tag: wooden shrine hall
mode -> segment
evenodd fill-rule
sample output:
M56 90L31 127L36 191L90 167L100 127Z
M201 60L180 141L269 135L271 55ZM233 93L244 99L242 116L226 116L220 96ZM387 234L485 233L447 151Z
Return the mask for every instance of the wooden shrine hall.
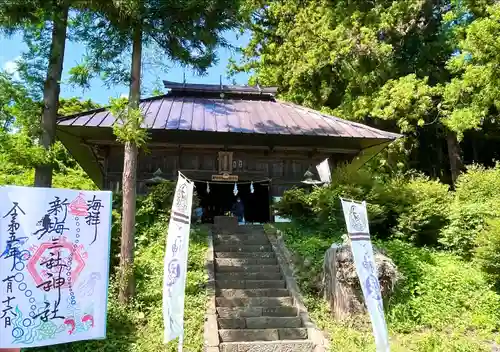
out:
M175 181L179 171L196 182L196 190L203 206L212 209L216 216L228 210L235 199L234 184L238 185L238 195L245 204L245 217L250 221L265 222L270 220L270 204L272 197L280 197L285 190L299 184L307 170L315 171L315 165L328 157L332 167L341 162L349 162L354 167L358 167L395 140L399 135L320 113L294 104L275 100L276 88L175 83L166 80L164 84L169 90L167 94L141 100L140 107L145 117L142 127L147 128L150 136L146 151L139 152L137 177L139 194L146 192L148 181L155 177ZM120 190L123 165L123 146L117 142L112 129L115 119L108 110L103 108L61 118L57 122L57 136L100 189Z

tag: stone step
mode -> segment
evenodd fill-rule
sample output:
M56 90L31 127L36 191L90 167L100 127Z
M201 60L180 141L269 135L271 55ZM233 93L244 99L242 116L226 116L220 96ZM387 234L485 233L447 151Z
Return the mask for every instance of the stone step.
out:
M220 297L233 298L259 297L284 297L289 296L289 290L282 288L283 289L269 288L262 289L216 289L216 296Z
M279 265L224 265L216 264L215 269L218 272L280 272L280 268Z
M214 254L215 254L215 258L228 258L232 259L247 258L259 258L257 259L266 258L275 258L275 253L270 251L268 252L227 252L215 251Z
M234 298L216 297L216 305L219 307L274 307L293 306L293 301L292 297L256 297Z
M264 235L248 235L244 236L238 235L216 235L214 238L214 244L230 244L261 245L268 245L270 240Z
M219 345L220 352L312 352L315 346L313 342L308 340L289 340L285 341L277 341L247 342L224 342Z
M277 328L273 329L219 329L219 335L221 342L255 341L265 341L288 340L292 340L307 339L307 329L303 328Z
M215 258L215 265L226 266L232 266L253 265L277 265L277 262L275 258Z
M290 306L284 306L280 307L216 307L217 313L219 318L234 319L238 318L255 317L293 317L298 315L298 311L296 307Z
M272 248L270 244L260 245L242 245L234 244L236 245L215 244L214 247L214 251L217 252L272 252Z
M265 234L264 230L263 225L244 225L242 226L238 226L231 232L227 234L236 234L240 235L249 234ZM223 231L221 232L225 232L227 231ZM214 230L217 231L217 229Z
M215 280L216 288L223 289L227 288L240 289L267 288L285 288L287 283L283 280Z
M218 318L218 323L219 329L258 329L281 328L300 328L302 324L301 318L297 316L295 317L259 317L237 318Z
M216 280L282 280L282 275L278 272L219 272L215 274Z
M235 232L219 233L215 233L214 236L225 236L244 237L265 237L267 238L265 231L233 231Z

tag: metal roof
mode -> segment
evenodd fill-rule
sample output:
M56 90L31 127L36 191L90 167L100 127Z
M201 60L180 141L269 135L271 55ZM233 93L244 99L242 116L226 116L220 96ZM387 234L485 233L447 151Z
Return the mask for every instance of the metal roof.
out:
M383 131L361 124L331 116L290 103L272 100L252 100L197 97L183 97L167 95L146 99L141 102L140 107L145 116L143 127L154 130L171 130L204 131L227 133L239 133L277 135L303 135L354 138L365 138L385 140L389 141L398 138L398 134ZM115 118L106 109L99 109L71 116L58 119L58 126L78 126L111 128L115 122Z

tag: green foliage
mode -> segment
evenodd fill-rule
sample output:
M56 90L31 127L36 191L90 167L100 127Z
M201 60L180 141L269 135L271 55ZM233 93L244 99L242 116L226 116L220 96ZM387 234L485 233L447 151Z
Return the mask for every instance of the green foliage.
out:
M0 73L0 180L0 184L24 185L28 186L33 184L34 178L33 168L41 164L51 163L54 167L54 178L53 183L54 187L81 189L95 189L96 187L60 142L54 143L49 150L45 150L38 144L37 139L39 133L38 122L41 112L41 104L32 98L22 84L15 82L9 77ZM99 106L90 100L82 101L76 98L61 99L59 106L59 115L78 113Z
M86 87L90 79L97 76L103 78L108 85L130 83L130 57L133 29L140 28L142 32L143 53L162 52L162 60L157 60L159 65L166 71L165 58L183 65L191 67L199 73L204 73L216 60L216 47L226 46L226 42L222 36L223 32L236 27L240 18L240 1L228 0L200 0L184 2L172 1L148 1L129 0L120 2L98 1L91 5L88 10L79 12L74 22L77 26L74 30L75 36L86 43L87 52L82 62L71 71L70 82Z
M361 97L353 103L353 118L362 119L367 115L383 120L395 120L396 124L401 132L405 133L414 132L419 127L424 126L427 118L436 116L436 111L435 100L439 95L440 91L439 87L432 87L428 85L428 78L419 79L414 73L400 78L387 81L378 91L370 97Z
M393 260L404 277L404 281L398 292L389 302L388 321L396 324L398 331L418 330L428 328L437 331L442 331L452 326L454 331L464 333L468 331L487 331L491 332L498 328L498 322L500 310L500 296L491 289L484 274L473 263L469 263L449 253L414 247L410 244L396 240L378 244L387 251L388 256Z
M404 192L399 194L399 198L404 203L400 205L402 210L398 213L397 224L395 227L395 232L399 237L420 245L428 244L432 245L438 243L439 230L443 228L447 223L448 210L451 197L448 191L448 186L434 180L434 181L421 177L410 179L407 183L403 181L402 187L394 188L388 192Z
M467 262L454 254L418 247L400 240L376 241L375 245L385 251L389 257L393 259L403 277L395 293L386 304L386 314L391 342L391 351L491 351L491 340L498 339L495 335L500 317L500 295L492 290L485 275L474 263ZM282 231L287 246L294 255L299 285L305 294L306 305L315 323L328 333L332 349L344 351L371 351L375 349L370 321L366 315L339 322L333 320L326 304L323 300L317 282L326 249L332 244L341 241L339 235L343 230L339 228L321 228L309 226L304 228L295 223L278 225ZM314 258L311 265L305 265L309 258Z
M465 35L459 43L460 53L448 62L449 69L457 75L445 89L443 111L447 118L444 121L446 125L460 134L469 129L479 129L486 120L493 119L496 123L496 117L500 108L500 94L497 88L500 83L499 77L500 47L498 40L500 33L500 4L497 3L487 8L486 13L474 21L466 28Z
M449 220L449 225L443 228L440 241L447 247L455 250L462 254L467 255L472 254L477 236L485 227L488 220L500 217L500 210L498 206L500 199L500 164L493 168L487 169L481 166L474 165L468 168L467 172L461 175L457 181L456 188L452 202L451 202L448 216Z
M493 1L388 1L384 0L337 2L318 0L304 2L296 0L272 1L246 0L247 16L246 27L251 33L250 43L243 50L241 62L231 64L231 73L242 71L254 74L249 82L278 87L280 99L302 104L347 119L357 120L384 129L402 133L406 135L383 161L394 169L407 170L416 169L448 183L455 178L455 161L460 166L460 157L464 157L466 163L479 162L491 165L493 158L498 159L489 149L497 150L498 114L500 105L499 80L500 57L498 48L500 5ZM480 146L489 153L462 154L458 147L451 153L447 152L456 137L463 142L459 146L465 150ZM473 133L474 129L485 133Z
M275 208L279 213L283 215L305 220L309 218L313 213L311 207L310 196L306 190L297 188L292 188L284 193L280 202L274 205Z
M319 294L321 288L324 254L333 242L342 242L342 230L330 227L326 228L300 222L295 222L291 223L280 223L267 226L266 231L273 231L273 228L278 228L284 236L287 247L294 255L294 264L298 269L294 273L301 286L303 293Z
M285 192L277 208L282 215L301 221L315 222L319 224L326 224L335 228L344 228L344 219L341 207L340 197L349 199L366 200L369 214L371 231L376 237L385 238L392 236L405 239L419 245L437 245L439 231L447 222L448 203L450 199L447 186L422 176L397 177L388 179L373 174L362 169L353 174L339 167L332 177L333 183L327 187L317 187L309 193L304 190L294 189Z
M105 340L79 342L68 345L58 345L50 347L33 349L36 351L71 351L75 352L98 351L113 351L136 352L148 351L155 352L177 352L177 340L172 341L165 346L163 342L163 312L162 308L163 270L163 258L165 254L165 235L167 231L168 225L164 218L159 218L148 227L144 227L138 231L140 236L150 236L148 245L140 248L136 251L135 265L135 274L137 282L137 295L132 303L128 305L123 305L118 302L118 289L116 279L112 278L110 285L110 295L108 301L108 313L107 336ZM186 288L184 320L185 332L184 349L188 351L199 352L203 351L203 328L207 297L205 287L207 280L204 267L207 245L206 238L208 233L204 230L195 228L191 230L190 239ZM157 234L152 228L162 229Z
M170 211L175 191L176 183L169 181L165 181L161 183L153 186L149 189L147 194L138 196L136 202L136 223L135 248L143 248L147 247L158 238L164 235L165 226L168 222L170 218ZM116 266L119 260L120 248L122 201L122 195L115 193L113 197L112 230L112 240L111 247L112 267ZM196 207L199 201L195 193L193 197L193 208Z
M498 290L500 287L500 219L497 219L488 221L487 225L478 235L476 241L475 258L484 270L491 278Z
M138 147L144 146L148 139L148 133L146 129L142 128L142 124L144 120L144 117L139 108L132 108L129 106L128 99L124 98L120 98L116 99L111 99L110 104L111 102L110 110L113 115L118 120L113 126L113 133L117 136L117 140L123 143L129 142L132 143Z

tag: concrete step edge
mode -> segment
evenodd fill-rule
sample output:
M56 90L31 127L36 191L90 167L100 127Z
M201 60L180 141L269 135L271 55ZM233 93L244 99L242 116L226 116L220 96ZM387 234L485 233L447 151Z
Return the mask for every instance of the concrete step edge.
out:
M293 306L293 297L261 297L239 298L234 298L216 297L216 307L269 307L273 308L278 307L288 307Z
M239 318L262 317L298 317L298 309L294 306L261 307L257 306L251 307L242 306L238 307L216 307L217 316L220 318Z
M230 271L236 272L240 271L251 272L261 272L259 271L268 272L280 272L280 266L276 264L276 265L248 265L243 264L231 265L225 265L215 264L215 271L218 272L232 272Z
M214 247L214 251L217 252L262 252L260 253L271 252L272 254L272 249L271 245L234 245L228 244L230 245L222 244L215 244Z
M283 280L283 276L279 273L267 273L255 272L251 273L247 272L219 272L215 274L215 280L262 280L271 281L276 280L280 281Z
M216 263L219 263L233 265L232 263L239 263L247 265L278 265L277 259L274 257L247 257L229 258L225 258L219 257L214 259ZM219 252L219 254L225 254L229 252L223 253L225 252ZM268 252L271 253L273 252Z
M289 290L285 288L277 289L279 288L265 288L243 289L229 289L225 288L219 289L219 287L216 291L216 297L235 298L242 298L265 297L286 297L290 296Z
M219 329L219 336L222 342L254 341L261 341L294 340L307 340L308 336L307 332L307 328L267 328L265 329Z
M236 342L222 342L219 346L220 352L270 352L268 351L277 352L312 352L314 349L314 343L309 340L278 340L280 341Z
M216 279L215 282L216 288L231 289L242 289L265 288L286 288L286 281L282 279L283 280L233 280L235 279L230 280L226 280Z
M262 329L287 328L302 328L302 321L299 316L289 317L275 317L261 316L259 317L251 317L229 318L217 318L218 325L219 329Z
M245 252L232 252L220 251L214 250L215 258L218 259L247 259L274 258L275 260L275 253L271 251L265 252L260 251L256 252L255 251Z
M281 272L261 272L263 271L255 272L236 271L228 272L224 272L226 271L220 272L221 271L217 272L216 273L216 278L221 277L230 277L228 278L235 277L260 277L264 278L269 277L276 278L276 280L280 280L282 277ZM263 279L266 280L268 279Z

